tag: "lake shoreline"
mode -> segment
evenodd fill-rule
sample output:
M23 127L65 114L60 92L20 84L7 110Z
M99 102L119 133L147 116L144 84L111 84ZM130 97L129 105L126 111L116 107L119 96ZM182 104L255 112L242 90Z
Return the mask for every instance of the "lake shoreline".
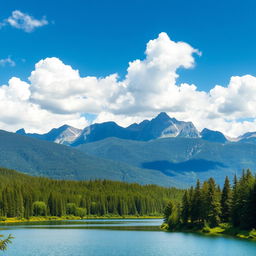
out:
M220 225L220 226L212 228L206 227L208 228L194 228L196 227L190 228L185 227L177 228L173 229L173 230L168 227L164 225L161 226L161 229L167 232L176 232L189 233L193 233L205 236L223 236L247 240L251 241L256 242L256 231L254 230L243 230L229 226L223 225L224 224Z
M203 236L196 234L190 234L183 232L166 232L159 230L163 219L119 219L113 220L97 220L67 221L53 222L49 223L45 222L13 224L6 225L1 227L0 234L6 237L10 234L15 237L7 252L8 256L32 256L59 255L68 256L73 255L82 256L86 251L86 255L91 256L120 255L120 251L123 256L136 255L147 256L145 255L163 256L161 255L172 256L174 251L176 256L188 255L188 248L195 255L207 256L211 250L211 256L217 256L225 254L225 248L228 248L228 255L238 255L255 256L256 247L256 243L238 239L231 239L227 237L219 238Z
M246 230L236 229L226 225L222 223L220 226L212 228L206 227L208 228L199 228L193 227L189 228L187 227L183 227L172 229L170 229L167 224L163 224L160 228L160 230L167 232L191 233L206 236L223 236L241 239L256 242L256 230ZM162 219L162 216L131 216L90 216L82 218L77 216L66 216L60 217L52 216L48 216L30 217L29 219L23 218L7 218L4 220L0 220L0 225L5 224L12 224L40 222L49 222L75 220L95 220L93 219L102 220L110 220L117 219L121 220L128 219Z
M87 220L100 219L104 220L109 219L161 219L164 217L160 216L131 216L127 215L129 216L91 216L80 218L82 217L74 216L65 216L61 217L51 216L42 216L38 217L22 218L16 218L18 217L11 218L7 218L4 220L0 220L0 225L3 224L12 224L19 223L36 222L55 221L75 220Z

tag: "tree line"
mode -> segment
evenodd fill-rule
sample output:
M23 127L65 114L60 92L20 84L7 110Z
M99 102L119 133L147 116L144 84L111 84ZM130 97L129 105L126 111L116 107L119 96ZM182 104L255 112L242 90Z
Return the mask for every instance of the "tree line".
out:
M250 170L248 170L243 172L239 180L235 174L232 186L227 176L222 189L216 184L214 179L211 178L201 184L199 180L197 181L196 186L185 191L181 203L177 203L170 201L164 211L164 222L168 224L170 229L173 229L181 227L198 227L206 225L212 227L218 226L221 223L228 223L235 227L242 229L251 229L256 228L256 179L252 174Z
M93 215L95 216L118 215L122 216L127 215L156 215L162 215L165 206L170 197L175 201L180 201L184 191L174 188L165 188L154 185L146 185L132 184L115 181L101 180L81 181L54 180L46 178L28 176L12 170L0 168L0 215L3 219L7 217L13 217L28 218L32 216L60 216L73 215L83 217Z

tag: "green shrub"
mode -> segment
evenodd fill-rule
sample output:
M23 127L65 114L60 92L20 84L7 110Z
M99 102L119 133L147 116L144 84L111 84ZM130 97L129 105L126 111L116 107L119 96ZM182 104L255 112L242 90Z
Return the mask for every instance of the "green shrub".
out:
M76 208L77 208L75 203L68 203L66 207L66 211L67 215L76 215Z
M86 212L86 208L76 208L76 216L78 216L82 218L86 216L87 210Z
M254 229L252 229L249 234L249 238L254 239L256 239L256 230Z
M207 221L204 221L204 227L202 228L202 232L205 233L210 233L211 231L211 229Z
M33 211L33 215L36 216L46 216L47 208L46 203L42 201L35 201L32 206Z

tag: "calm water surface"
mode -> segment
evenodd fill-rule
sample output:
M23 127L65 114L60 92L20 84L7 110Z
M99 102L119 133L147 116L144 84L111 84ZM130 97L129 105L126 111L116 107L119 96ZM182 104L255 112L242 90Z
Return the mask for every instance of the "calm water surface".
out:
M150 220L101 220L79 221L66 221L47 223L34 223L6 226L1 226L0 233L6 235L10 233L15 237L7 252L0 254L8 256L108 256L170 256L251 256L256 256L256 242L247 241L224 237L207 237L194 234L180 233L171 233L159 231L159 227L162 221L155 219Z

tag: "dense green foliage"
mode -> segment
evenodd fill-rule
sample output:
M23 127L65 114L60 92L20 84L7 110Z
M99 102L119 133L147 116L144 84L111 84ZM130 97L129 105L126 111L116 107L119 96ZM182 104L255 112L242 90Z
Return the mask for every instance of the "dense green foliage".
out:
M122 216L127 215L161 215L168 199L171 198L175 201L180 201L184 191L174 188L165 188L154 185L142 185L103 180L85 181L52 180L47 178L41 178L28 176L17 172L5 169L0 169L0 216L11 217L23 217L27 218L31 216L56 216L73 215L83 217L87 215L95 215L99 216L114 215L118 215Z
M256 179L252 174L250 170L244 171L240 179L234 178L234 185L231 187L228 177L226 177L222 192L212 177L201 185L199 181L198 181L195 188L192 187L185 192L181 204L177 204L169 203L164 212L164 221L168 224L170 229L172 229L180 226L185 227L202 227L204 226L215 227L222 223L228 223L234 227L237 228L248 230L256 228Z
M147 170L126 164L99 158L94 156L90 156L80 151L70 147L21 135L3 131L0 130L0 162L2 167L18 170L34 176L42 176L57 179L84 180L97 179L102 179L115 180L127 182L136 182L142 184L155 184L169 187L176 185L172 178L152 170Z

